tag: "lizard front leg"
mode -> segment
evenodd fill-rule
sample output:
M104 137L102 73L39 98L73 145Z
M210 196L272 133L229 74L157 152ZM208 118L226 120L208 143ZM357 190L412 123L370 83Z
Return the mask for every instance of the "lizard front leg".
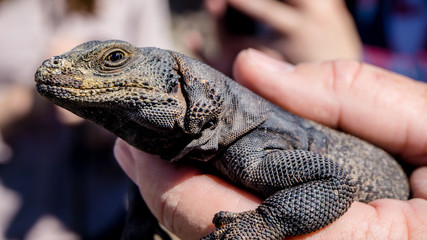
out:
M229 154L221 161L228 165L229 176L236 176L232 179L268 197L256 210L239 213L221 212L216 214L213 221L217 228L214 232L201 239L282 239L286 236L299 235L315 231L329 224L346 212L353 201L356 189L353 182L351 182L346 172L340 167L329 159L319 154L307 151L297 150L275 150L266 154L262 152L254 152L243 154L253 159L244 162L237 155L242 155L240 150L240 154Z

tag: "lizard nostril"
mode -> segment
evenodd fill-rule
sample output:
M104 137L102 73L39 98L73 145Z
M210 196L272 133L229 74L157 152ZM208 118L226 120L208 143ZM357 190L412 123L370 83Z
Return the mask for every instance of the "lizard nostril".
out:
M60 67L62 62L61 63L61 59L57 56L53 57L52 57L49 62L50 66L53 67Z

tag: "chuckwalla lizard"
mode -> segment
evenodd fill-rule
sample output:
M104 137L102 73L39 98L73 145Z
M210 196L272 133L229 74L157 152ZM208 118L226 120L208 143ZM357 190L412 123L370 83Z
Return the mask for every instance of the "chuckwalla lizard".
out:
M409 194L407 178L399 165L387 153L360 139L296 116L268 102L207 65L176 52L154 48L139 48L123 41L112 40L108 41L91 41L80 45L68 52L45 61L35 75L38 92L52 102L104 127L137 148L150 153L159 155L167 161L199 160L211 165L225 177L237 185L245 187L265 198L264 202L255 210L241 213L220 212L216 214L213 221L217 229L202 239L282 239L286 236L305 234L324 227L343 215L354 201L368 202L381 198L407 199Z

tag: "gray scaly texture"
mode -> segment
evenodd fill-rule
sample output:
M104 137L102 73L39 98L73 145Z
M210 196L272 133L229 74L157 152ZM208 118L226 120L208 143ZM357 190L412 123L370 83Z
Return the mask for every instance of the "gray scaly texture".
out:
M54 103L67 109L106 128L132 145L144 151L159 155L166 161L200 160L214 167L225 177L236 184L248 188L266 199L256 210L239 213L221 212L215 215L213 221L217 229L202 239L276 239L313 232L331 223L345 213L353 201L367 202L381 198L407 199L409 194L407 179L399 165L386 152L352 136L325 127L287 112L266 101L205 64L176 52L152 48L138 48L126 42L113 40L105 42L95 41L85 43L62 55L46 60L36 73L37 88L39 93Z

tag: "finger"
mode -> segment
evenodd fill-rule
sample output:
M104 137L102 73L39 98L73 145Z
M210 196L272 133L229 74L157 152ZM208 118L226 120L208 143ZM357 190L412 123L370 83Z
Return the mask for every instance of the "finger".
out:
M125 170L126 173L130 172L138 175L131 177L136 182L144 199L151 210L158 220L167 228L183 239L198 239L202 236L212 231L214 227L211 221L215 213L224 210L239 212L255 208L261 201L259 198L243 190L236 188L223 180L215 176L203 174L195 168L168 163L155 156L140 151L130 146L121 140L117 140L115 148L115 153L120 165L134 170Z
M249 1L245 0L228 0L228 3L240 11L244 13L269 25L276 30L285 34L300 26L301 20L301 13L293 7L286 4L280 1L268 0L253 0Z
M204 2L204 6L207 11L213 16L215 17L219 17L223 15L225 13L227 5L227 0L205 0Z
M427 213L427 201L416 199L406 202L388 199L374 201L370 204L365 204L357 202L353 203L350 209L341 217L332 224L321 230L307 235L297 237L294 239L305 239L309 237L314 240L319 239L379 239L383 238L390 239L385 236L392 236L392 239L417 239L421 238L427 234L427 221L420 221Z
M131 152L130 153L130 149L127 145L122 139L118 138L117 137L116 142L114 148L114 154L116 159L117 159L120 166L131 180L136 183L138 182L134 159Z
M427 167L423 167L416 169L411 175L410 179L410 183L413 197L418 198L427 199Z
M367 140L393 153L398 153L413 163L420 164L427 164L427 133L427 85L396 74L365 64L354 61L341 61L299 64L293 68L286 64L268 57L255 50L247 50L240 53L235 61L234 75L239 82L274 103L296 114L335 128L340 128L347 132Z
M312 12L314 11L321 14L322 12L326 12L327 13L333 11L341 11L346 9L346 4L344 0L325 0L321 1L303 0L287 0L286 3L287 3L298 8L301 11L314 13Z

